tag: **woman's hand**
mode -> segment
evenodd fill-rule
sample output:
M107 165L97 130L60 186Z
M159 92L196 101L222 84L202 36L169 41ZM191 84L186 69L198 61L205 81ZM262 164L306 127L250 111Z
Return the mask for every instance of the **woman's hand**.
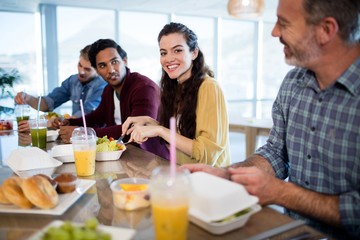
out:
M154 125L133 125L135 126L131 127L131 135L129 141L130 142L135 142L139 144L140 144L148 140L148 138L155 137L159 136L161 131L163 127L162 126Z
M137 116L135 117L128 117L124 123L122 123L122 135L127 135L133 132L135 126L149 126L147 125L156 126L160 124L157 121L152 118L148 116Z

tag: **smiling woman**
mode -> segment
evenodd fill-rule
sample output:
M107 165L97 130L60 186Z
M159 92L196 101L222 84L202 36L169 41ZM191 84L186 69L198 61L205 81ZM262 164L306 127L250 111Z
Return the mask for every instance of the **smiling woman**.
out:
M226 166L230 164L228 127L228 117L225 99L221 88L214 78L214 74L205 63L204 55L200 49L197 36L191 29L181 23L171 22L163 27L158 36L158 40L160 56L160 61L162 68L162 77L160 81L161 93L161 103L158 120L147 116L128 117L122 126L122 133L131 134L130 140L140 144L145 142L152 138L160 137L169 144L170 140L169 120L172 116L176 118L176 141L177 155L176 159L178 164L182 164L191 162L196 163L204 163L215 166ZM131 127L133 123L135 127Z

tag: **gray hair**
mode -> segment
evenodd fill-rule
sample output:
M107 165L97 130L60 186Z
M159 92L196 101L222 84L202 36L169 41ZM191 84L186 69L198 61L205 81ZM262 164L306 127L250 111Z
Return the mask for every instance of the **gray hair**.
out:
M303 4L306 14L307 12L306 20L308 24L317 24L323 19L327 17L333 17L337 21L339 28L339 36L346 42L350 44L354 43L359 42L360 36L360 21L359 17L360 13L360 0L304 0Z

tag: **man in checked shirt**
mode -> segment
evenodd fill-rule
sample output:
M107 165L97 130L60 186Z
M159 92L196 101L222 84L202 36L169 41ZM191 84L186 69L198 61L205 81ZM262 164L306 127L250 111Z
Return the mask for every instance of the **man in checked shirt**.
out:
M286 63L296 66L285 77L272 108L273 126L266 144L258 149L254 154L243 162L237 163L226 169L216 168L198 164L184 166L192 172L203 171L243 184L250 194L258 196L262 205L274 204L283 206L287 214L296 219L303 219L308 224L338 239L360 239L360 55L359 28L360 0L279 0L277 11L277 21L271 34L283 43Z

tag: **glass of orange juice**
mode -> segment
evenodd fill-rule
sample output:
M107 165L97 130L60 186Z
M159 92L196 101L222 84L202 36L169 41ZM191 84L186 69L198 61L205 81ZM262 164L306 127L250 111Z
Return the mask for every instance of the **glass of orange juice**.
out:
M90 128L78 127L73 130L72 136L71 140L73 148L75 164L76 172L78 176L92 176L95 172L95 168L96 146L96 134L94 129Z
M169 166L162 166L155 169L154 170L151 177L149 187L152 214L156 240L164 240L168 239L177 240L187 240L188 222L188 218L189 198L191 187L189 175L189 171L185 169L176 169L175 174L171 174Z

